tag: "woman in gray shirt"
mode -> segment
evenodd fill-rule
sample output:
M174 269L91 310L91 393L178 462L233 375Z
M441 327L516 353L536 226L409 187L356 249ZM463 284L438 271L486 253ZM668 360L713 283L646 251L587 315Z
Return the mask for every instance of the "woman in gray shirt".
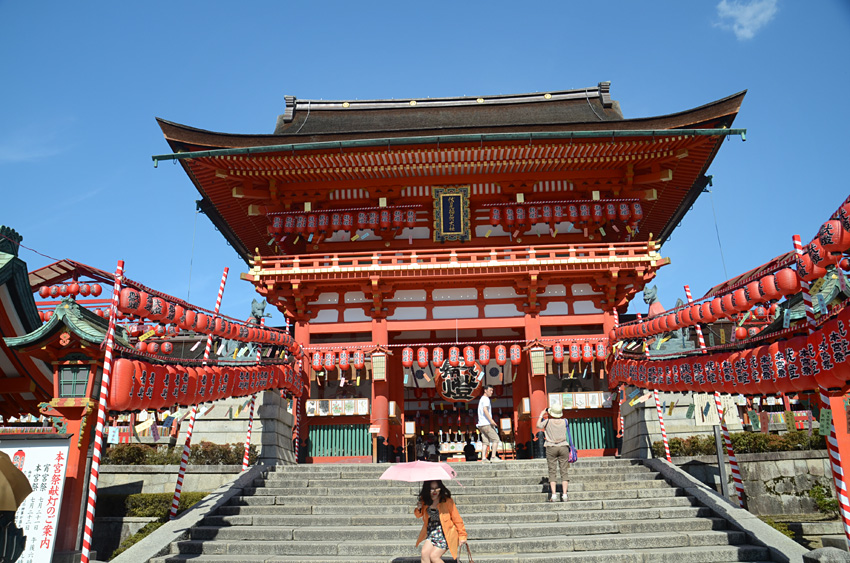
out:
M558 406L553 406L541 412L537 422L537 428L544 430L546 453L551 494L549 502L568 501L567 493L568 485L567 479L570 448L567 436L567 422L562 418L563 414L562 407ZM560 479L562 483L562 497L556 492L556 477L558 466L560 470Z

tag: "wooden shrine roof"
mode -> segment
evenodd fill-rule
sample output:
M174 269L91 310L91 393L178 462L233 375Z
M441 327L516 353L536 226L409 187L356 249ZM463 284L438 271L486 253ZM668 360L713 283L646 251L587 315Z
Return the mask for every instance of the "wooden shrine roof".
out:
M656 117L624 119L616 102L611 101L605 84L596 88L558 92L482 98L453 98L422 100L390 100L336 102L287 100L287 110L272 135L236 135L206 131L157 119L174 154L154 156L154 160L178 159L203 197L201 207L241 257L247 262L258 248L261 255L276 254L267 244L268 212L283 211L285 203L296 210L301 202L311 201L315 210L350 205L375 205L377 190L398 202L401 189L412 186L530 183L565 180L584 184L584 193L571 193L571 198L590 198L590 190L600 190L604 197L634 197L628 190L655 190L657 198L643 202L644 216L639 234L632 240L647 240L649 233L663 242L700 194L705 184L705 174L734 120L746 93L742 92L690 110ZM506 191L489 201L511 202L511 194ZM364 201L355 194L373 191Z

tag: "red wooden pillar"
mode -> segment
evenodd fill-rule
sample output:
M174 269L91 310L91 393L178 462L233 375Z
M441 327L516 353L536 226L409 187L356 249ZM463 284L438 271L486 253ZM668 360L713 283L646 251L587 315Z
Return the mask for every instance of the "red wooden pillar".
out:
M309 438L309 419L306 415L306 402L309 398L311 389L310 376L310 358L305 354L301 363L302 371L297 375L303 379L302 394L297 403L298 408L293 410L294 424L298 423L298 439L299 443L305 443ZM304 346L310 345L310 329L309 322L305 321L298 321L294 323L294 340ZM296 459L298 459L298 452L296 452Z
M523 362L519 365L523 371L525 376L529 379L529 388L531 400L531 419L536 419L540 412L544 410L548 407L548 399L546 387L546 376L532 376L531 372L530 359L527 354L523 354ZM525 333L527 341L531 341L541 338L541 329L539 316L535 314L525 314Z
M377 435L384 437L387 444L390 437L389 428L388 412L389 396L389 385L388 380L381 381L375 380L373 373L372 388L372 408L370 420L370 426L379 428ZM386 346L388 343L388 333L386 319L372 319L372 343ZM388 371L390 371L389 366L389 357L388 360Z

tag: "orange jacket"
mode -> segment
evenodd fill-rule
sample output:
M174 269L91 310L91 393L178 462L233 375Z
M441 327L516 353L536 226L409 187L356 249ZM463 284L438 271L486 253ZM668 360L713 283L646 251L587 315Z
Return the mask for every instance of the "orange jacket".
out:
M459 541L467 541L467 533L462 519L453 500L450 498L438 504L438 509L441 523L444 535L453 558L457 559ZM429 518L428 514L427 507L421 509L417 506L414 511L415 517L423 519L423 526L416 544L417 547L427 536L427 531Z

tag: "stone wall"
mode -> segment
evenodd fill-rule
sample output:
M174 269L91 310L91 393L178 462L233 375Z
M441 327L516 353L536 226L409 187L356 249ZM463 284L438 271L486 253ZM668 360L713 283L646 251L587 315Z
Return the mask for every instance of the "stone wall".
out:
M252 432L252 443L259 447L259 462L267 465L286 464L295 464L296 460L291 438L294 416L286 411L286 402L280 398L279 392L269 391L258 394ZM248 405L236 416L237 409L249 398L244 397L220 400L216 402L212 411L196 419L192 440L193 444L207 441L219 444L233 444L244 443L248 427L249 413ZM185 434L188 428L188 419L182 425L176 443L179 447L185 443Z
M713 426L719 423L713 394L701 393L669 393L659 392L659 401L665 406L664 413L665 428L669 439L676 437L685 438L699 434L713 434ZM651 443L661 440L661 433L654 399L651 394L647 401L630 406L628 399L622 406L621 411L625 424L625 430L621 455L627 457L647 459L652 457ZM743 430L740 418L730 396L726 395L721 398L727 411L727 424L730 432L738 432ZM695 406L691 418L686 417L691 404ZM632 388L627 388L627 399ZM673 404L672 412L668 411ZM706 410L705 405L711 406ZM642 389L638 397L643 394Z
M115 465L102 465L99 472L98 487L98 495L123 495L143 493L174 493L179 466L175 465L137 465L133 466ZM209 466L195 466L189 465L184 477L183 491L206 492L215 490L241 472L241 465Z
M757 515L802 514L819 512L816 506L808 493L815 484L821 484L833 498L834 491L831 481L828 455L825 450L757 453L737 455L745 492L747 510ZM697 479L720 492L720 479L716 456L672 457L673 463ZM730 500L737 503L729 462L725 460L725 470Z

